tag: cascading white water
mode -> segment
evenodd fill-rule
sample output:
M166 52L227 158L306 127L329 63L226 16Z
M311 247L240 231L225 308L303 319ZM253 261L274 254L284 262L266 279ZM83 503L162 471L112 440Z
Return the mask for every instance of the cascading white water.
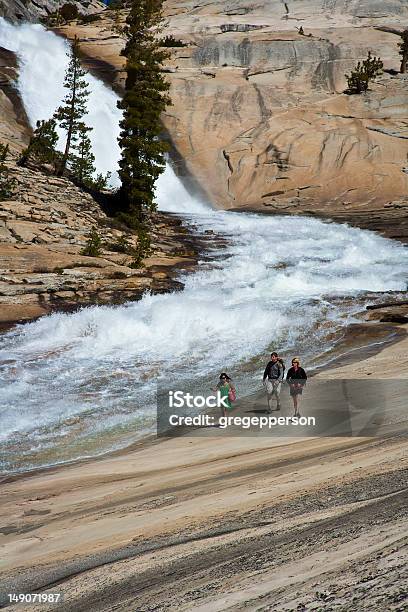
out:
M19 55L19 76L18 85L30 123L34 127L37 120L50 119L67 93L63 85L64 76L69 60L67 54L70 46L66 40L47 30L42 26L30 24L13 25L0 18L0 44ZM111 184L118 185L117 171L120 152L117 140L121 115L121 111L116 106L117 96L99 80L88 73L87 77L90 87L90 95L87 114L84 119L85 123L94 129L89 134L96 159L95 164L98 172L105 174L110 170L112 174ZM59 147L63 149L63 142L60 138Z
M91 307L70 315L56 314L17 328L0 338L0 365L2 377L1 438L4 445L4 469L20 469L97 453L125 443L150 430L154 421L155 386L158 379L170 382L189 379L207 387L221 369L233 374L241 394L257 385L266 349L277 347L289 354L292 350L308 356L327 350L327 335L342 329L362 307L361 303L370 293L406 289L408 254L403 246L368 232L307 218L272 217L250 214L217 212L190 197L169 167L159 181L157 195L161 209L181 212L202 233L211 230L227 239L227 245L221 251L210 250L196 273L182 278L186 286L182 292L159 295L147 295L138 302L118 307ZM49 116L59 102L65 61L66 43L39 26L11 26L0 20L0 44L19 53L22 71L18 86L31 121ZM115 95L95 79L89 79L92 90L89 118L94 126L95 152L99 171L115 170L118 156L116 145L118 114Z
M16 53L19 58L19 78L17 84L30 122L33 128L38 120L51 118L67 92L62 84L68 61L69 42L37 24L23 24L16 26L0 17L0 42L2 46ZM119 124L122 113L117 107L118 96L99 80L88 73L86 78L89 83L90 94L87 108L88 112L84 119L85 123L94 129L89 133L95 158L95 165L98 173L112 172L111 182L112 186L119 186L119 180L117 174L120 151L117 139L120 131ZM158 181L157 189L159 198L166 210L176 201L181 204L179 210L187 211L188 201L191 207L191 199L171 168L167 167L165 172ZM61 130L57 129L60 136L59 149L65 148Z

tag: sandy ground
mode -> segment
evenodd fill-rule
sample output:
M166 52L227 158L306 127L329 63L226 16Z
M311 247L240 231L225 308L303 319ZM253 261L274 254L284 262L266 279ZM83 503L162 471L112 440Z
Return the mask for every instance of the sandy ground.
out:
M13 605L14 609L79 611L120 610L134 611L167 610L407 610L407 401L400 388L392 392L381 415L381 426L372 437L313 437L233 436L214 428L175 438L161 439L114 456L44 472L2 483L0 519L1 601L7 605L7 593L62 593L62 602L56 605ZM408 338L404 339L359 363L320 373L306 391L302 411L308 412L306 398L316 397L316 390L327 379L398 378L408 380ZM289 398L285 396L281 415L291 414ZM236 414L245 414L249 405L243 401Z

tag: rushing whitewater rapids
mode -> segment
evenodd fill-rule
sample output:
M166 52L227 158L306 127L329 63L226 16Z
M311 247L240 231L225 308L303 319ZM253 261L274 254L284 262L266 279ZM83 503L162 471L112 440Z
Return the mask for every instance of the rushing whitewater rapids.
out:
M202 234L209 229L226 238L228 245L221 251L210 250L196 273L183 277L184 291L165 295L145 295L141 301L118 307L90 307L73 314L56 314L16 328L0 338L1 412L2 469L17 470L97 454L128 443L153 429L156 381L191 381L203 391L213 384L222 369L232 374L241 395L258 387L267 350L277 347L288 359L293 352L301 353L307 363L330 348L329 339L338 338L346 325L355 319L366 301L376 299L381 292L406 290L408 253L404 246L368 232L307 218L271 217L252 214L217 212L190 197L169 167L159 181L157 196L160 209L182 213L192 230ZM67 42L37 25L12 26L0 19L0 45L17 52L21 64L18 87L31 122L50 117L62 98ZM119 153L116 143L120 113L116 107L116 94L91 76L88 123L94 127L92 137L98 171L116 171Z

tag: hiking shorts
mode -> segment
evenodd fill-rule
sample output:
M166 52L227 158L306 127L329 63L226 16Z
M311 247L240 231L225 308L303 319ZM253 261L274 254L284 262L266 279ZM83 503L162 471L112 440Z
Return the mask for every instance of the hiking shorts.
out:
M266 391L269 396L273 396L273 395L278 398L279 398L281 390L281 381L277 380L273 380L267 379L265 382Z

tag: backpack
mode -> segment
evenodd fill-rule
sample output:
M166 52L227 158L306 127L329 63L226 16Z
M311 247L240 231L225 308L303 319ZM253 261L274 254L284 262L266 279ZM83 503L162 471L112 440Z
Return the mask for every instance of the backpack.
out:
M284 377L285 369L286 369L285 367L285 363L283 359L279 358L278 357L278 361L281 367L282 371L282 378Z
M228 399L232 402L236 401L236 394L235 389L230 386L228 393Z

